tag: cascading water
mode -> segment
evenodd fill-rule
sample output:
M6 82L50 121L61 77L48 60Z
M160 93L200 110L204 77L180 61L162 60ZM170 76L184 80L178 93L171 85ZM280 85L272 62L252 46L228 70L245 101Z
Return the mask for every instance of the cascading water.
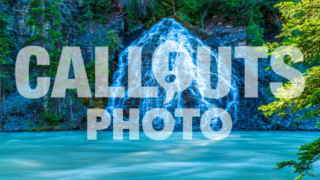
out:
M113 108L120 108L124 109L124 118L128 118L129 108L139 108L140 114L140 120L147 111L156 108L162 108L168 110L174 115L176 108L187 108L200 109L202 114L207 110L213 108L221 108L230 113L234 120L237 116L238 96L238 89L234 82L231 84L228 82L231 88L230 92L226 97L219 99L212 99L201 96L205 78L199 77L199 69L197 65L197 51L198 47L206 47L204 43L175 20L170 18L165 18L143 34L142 37L136 40L119 55L118 68L114 73L112 86L117 87L126 87L125 98L110 98L108 104L107 110L112 114ZM134 69L135 73L130 75L130 79L139 80L141 75L141 82L130 87L129 91L134 91L140 83L142 87L156 87L158 92L156 97L148 98L128 98L128 61L128 54L135 54L130 63L130 68ZM155 71L161 74L162 70L157 68L163 67L163 63L167 64L169 70L175 75L171 76L164 72L163 76L168 83L191 78L192 82L189 87L182 91L175 93L174 88L164 88L160 86L154 74ZM218 54L211 50L211 71L209 75L211 76L211 87L215 89L219 81L223 81L219 74L217 69L219 62ZM163 60L163 62L153 62L152 60L157 47L164 43L170 52L162 52L169 54L169 60ZM135 47L141 47L141 56L133 53ZM175 125L181 125L182 121L181 118L175 118ZM155 120L153 124L162 124L163 120ZM212 119L212 126L218 125L217 120ZM146 91L144 95L151 95L153 92ZM225 68L223 63L220 68ZM179 65L184 68L178 68ZM236 78L232 75L232 79ZM176 76L180 77L178 80Z

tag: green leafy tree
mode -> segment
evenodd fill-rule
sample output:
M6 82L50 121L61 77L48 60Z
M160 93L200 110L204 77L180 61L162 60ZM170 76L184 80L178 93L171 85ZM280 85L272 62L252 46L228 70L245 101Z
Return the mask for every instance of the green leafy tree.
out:
M306 83L305 90L299 97L288 99L277 98L275 101L267 105L263 105L259 109L263 111L266 116L270 116L276 114L282 116L286 115L288 113L294 113L299 112L305 114L300 119L316 117L319 117L320 111L320 66L317 65L320 60L320 0L306 0L298 2L281 2L275 6L279 8L284 20L282 33L278 37L284 40L280 43L270 43L266 44L271 50L281 46L294 46L299 48L303 52L306 63L312 67L305 72L305 77ZM293 172L301 174L295 179L300 179L307 175L315 177L315 174L311 173L313 164L319 159L320 153L320 145L319 139L309 144L301 147L298 154L298 162L294 161L287 161L277 164L277 169L281 169L288 166L293 166L296 170ZM286 84L285 87L291 87L291 84Z
M320 144L320 139L318 139L313 142L302 146L299 148L299 152L296 154L298 157L299 162L293 160L289 161L285 161L277 164L277 168L275 169L279 170L285 167L294 167L295 170L293 172L295 173L299 173L300 175L295 179L297 180L301 179L305 176L308 175L312 177L318 177L312 172L313 170L313 165L316 161L320 159L320 148L319 150Z

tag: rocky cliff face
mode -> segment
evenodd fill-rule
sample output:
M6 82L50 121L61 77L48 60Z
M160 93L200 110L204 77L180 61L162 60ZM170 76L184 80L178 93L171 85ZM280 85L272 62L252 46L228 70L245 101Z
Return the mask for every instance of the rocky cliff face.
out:
M111 65L110 69L114 71L116 68L116 60L118 55L124 47L123 44L123 40L125 36L125 13L117 12L106 13L107 18L107 22L99 22L93 21L92 24L91 29L80 30L80 25L87 22L81 22L80 15L82 6L80 5L78 0L68 0L62 2L59 8L63 21L61 30L66 46L80 46L86 65L91 59L91 54L94 53L94 46L110 45L110 52ZM12 90L6 99L6 107L8 114L8 120L0 120L0 131L43 130L58 130L81 129L81 122L86 119L86 105L83 105L81 101L77 100L75 96L71 100L68 98L59 100L60 105L66 119L65 122L61 123L57 126L49 127L44 123L44 119L39 116L44 103L40 100L32 100L24 98L17 93L15 86L14 77L8 78L12 85ZM10 15L8 20L10 24L8 28L11 37L16 44L16 46L10 57L10 61L14 64L18 52L25 46L34 45L25 43L33 34L32 27L26 25L29 18L28 12L30 11L29 0L17 0L8 5L4 5L3 11ZM0 104L1 112L3 109L3 103ZM55 104L57 100L52 99L51 102ZM112 5L114 8L115 4Z
M274 97L269 90L270 82L282 82L282 77L276 74L272 70L266 71L266 70L270 65L270 61L267 59L259 59L259 98L244 98L244 59L234 59L233 61L237 76L240 78L239 85L239 92L240 96L239 103L239 114L238 120L234 122L234 130L315 130L316 119L309 119L302 121L296 120L303 114L289 114L284 117L279 117L275 115L267 118L257 108L262 105L267 104L273 101ZM226 21L225 19L218 16L213 16L207 23L204 29L210 35L201 39L214 49L218 46L247 46L251 45L247 41L247 26L232 27L233 21ZM272 41L278 41L274 38L279 32L279 28L270 21L267 20L266 34L272 34L265 37L266 39Z
M224 44L228 46L244 46L248 45L247 42L247 33L246 35L247 27L245 26L239 26L235 27L231 24L235 23L232 21L227 21L222 17L216 15L207 21L205 28L204 26L205 31L210 33L211 35L208 39L208 45L213 45L216 43L220 44L220 45Z
M113 44L114 46L111 50L111 69L113 72L118 68L117 62L120 52L133 41L141 36L145 29L144 26L139 27L135 32L125 32L126 23L125 22L126 14L119 12L113 12L106 14L108 21L103 23L99 22L94 22L89 30L79 33L77 29L79 23L79 15L81 7L77 0L69 0L63 2L60 8L62 13L63 19L68 22L62 28L63 36L68 46L81 46L82 53L87 63L90 59L94 45ZM296 120L299 115L289 115L283 118L273 117L269 120L264 117L261 111L256 110L261 105L272 101L273 97L266 92L270 81L278 81L282 79L271 71L265 72L265 70L269 65L268 59L259 61L259 98L255 99L244 98L244 61L236 58L233 62L237 74L240 80L238 80L240 97L239 102L239 116L234 123L234 130L310 130L314 129L315 120L311 119L304 122L299 122ZM233 27L231 21L225 21L222 17L214 16L207 21L203 30L196 27L189 28L193 34L197 36L206 44L216 51L218 46L242 46L249 45L247 42L246 26ZM38 126L44 126L37 114L37 109L43 106L41 100L34 101L25 99L13 90L11 95L7 98L6 102L9 113L9 119L0 127L0 131L10 131L33 130ZM10 13L10 33L17 45L15 51L11 57L11 61L15 61L17 52L27 44L24 43L32 34L31 28L26 26L29 11L28 0L16 0L11 7L5 5L3 10ZM85 127L86 107L80 101L72 102L76 105L70 106L69 100L63 100L68 120L57 127L38 130L61 130L80 129ZM112 38L103 38L113 33ZM95 42L90 42L90 34ZM12 86L15 86L13 79L12 80ZM70 121L74 124L70 126Z

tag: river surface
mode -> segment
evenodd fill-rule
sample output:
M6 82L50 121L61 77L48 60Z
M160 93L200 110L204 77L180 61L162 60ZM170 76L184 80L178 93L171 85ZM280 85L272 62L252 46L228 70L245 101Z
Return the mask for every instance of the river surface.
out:
M232 132L228 138L220 141L207 140L200 132L194 132L192 141L182 141L182 133L178 132L173 133L171 137L164 141L154 141L145 136L143 132L140 133L140 140L136 141L125 140L121 141L113 140L113 132L99 132L97 141L87 141L86 132L38 132L36 133L0 133L0 179L64 179L68 180L75 179L188 179L237 179L241 180L254 179L279 180L286 179L293 179L296 175L291 173L292 168L279 171L272 170L277 162L294 159L298 148L302 145L320 137L320 132ZM320 165L316 165L315 169L318 176L320 171ZM128 140L128 133L123 137Z

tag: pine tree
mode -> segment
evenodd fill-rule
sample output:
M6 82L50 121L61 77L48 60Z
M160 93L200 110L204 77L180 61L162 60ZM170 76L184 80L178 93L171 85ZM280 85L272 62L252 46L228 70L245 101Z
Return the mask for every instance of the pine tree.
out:
M248 25L247 32L248 36L248 40L249 40L252 46L260 46L264 44L262 43L266 42L263 40L263 30L260 26L255 23L253 17L251 17Z
M41 75L45 77L46 76L55 77L56 69L57 69L61 50L64 44L63 37L61 30L61 25L62 21L61 14L60 5L64 0L33 0L29 2L31 8L28 13L30 16L27 22L27 26L29 26L32 30L32 36L25 42L28 44L32 44L40 46L44 48L48 51L50 56L51 62L50 71L42 67L41 71ZM44 113L48 114L50 109L49 98L48 93L43 99L44 109ZM34 73L35 75L39 72L35 71ZM60 116L62 111L59 111ZM30 65L35 65L34 63Z
M93 41L94 43L92 28L94 20L100 23L106 23L107 19L106 13L110 12L111 11L110 4L111 6L111 1L109 0L86 0L88 1L83 1L82 4L84 13L81 17L82 21L83 21L82 26L83 28L87 28L87 31L89 35L89 39L90 51L91 52L90 57L92 61L94 59Z
M47 23L48 15L46 12L46 0L33 0L29 2L30 8L29 12L28 13L30 16L27 22L27 26L31 27L33 35L26 41L27 42L25 43L38 45L46 49L49 39L47 29ZM44 112L48 112L49 104L49 98L47 94L43 99L44 108ZM46 77L47 73L47 70L43 68L42 67L41 72L42 76ZM36 74L39 72L33 72Z
M5 100L7 88L8 77L11 73L12 76L12 70L10 73L10 66L12 67L13 66L12 62L10 62L9 56L14 45L14 44L11 38L8 34L8 32L7 28L9 24L7 20L9 16L5 13L0 10L0 65L1 93L2 97L1 97L3 104L3 119L6 120L7 118L6 107ZM4 5L2 0L1 8L2 10Z
M58 0L54 1L50 1L50 6L48 6L47 11L48 14L51 14L48 19L50 28L49 27L48 32L50 35L51 42L49 45L49 53L51 61L51 66L52 68L48 71L48 75L52 77L55 77L56 75L59 59L61 52L62 48L65 44L64 40L63 39L62 28L62 24L63 24L61 16L62 16L60 8L60 4L64 1L62 0ZM62 118L61 100L60 98L56 101L58 108L58 114L59 118Z

